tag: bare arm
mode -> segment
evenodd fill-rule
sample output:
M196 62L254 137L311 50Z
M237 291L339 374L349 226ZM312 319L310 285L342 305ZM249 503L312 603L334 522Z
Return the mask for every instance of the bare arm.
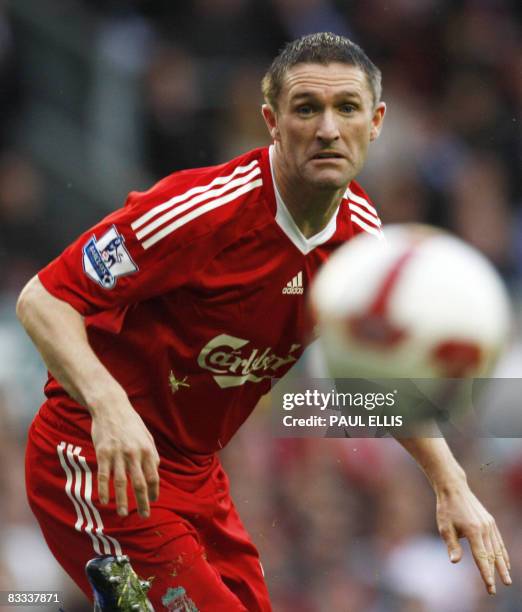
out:
M49 370L77 402L88 409L92 417L92 436L98 463L98 490L100 501L105 504L109 502L109 480L113 475L118 513L124 516L128 513L127 486L127 474L129 474L140 514L145 517L149 515L149 499L154 501L159 495L158 456L153 439L140 417L133 408L124 390L99 360L89 345L82 316L67 303L52 296L35 276L22 291L17 304L17 316L41 354Z
M504 584L511 585L511 579L509 574L510 564L508 554L495 521L469 488L464 470L460 466L443 438L405 438L397 440L414 458L425 473L435 492L437 503L437 523L440 534L446 543L451 562L457 563L462 557L462 549L458 540L463 537L468 539L476 563L487 589L490 594L495 594L495 566Z

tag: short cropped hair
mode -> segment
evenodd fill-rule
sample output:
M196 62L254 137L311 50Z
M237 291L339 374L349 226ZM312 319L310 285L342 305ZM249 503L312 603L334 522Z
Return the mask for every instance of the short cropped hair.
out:
M272 63L262 80L262 90L265 100L273 109L277 111L277 104L286 72L295 65L305 63L313 63L325 65L335 62L342 63L358 67L365 73L375 106L380 100L382 92L381 73L377 67L368 57L361 47L347 38L330 32L321 32L303 36L298 39L286 44Z

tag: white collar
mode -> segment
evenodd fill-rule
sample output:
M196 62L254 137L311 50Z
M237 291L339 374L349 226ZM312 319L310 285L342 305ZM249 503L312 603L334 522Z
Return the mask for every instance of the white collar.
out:
M275 180L273 159L274 151L274 145L270 145L269 150L269 156L270 166L276 201L277 211L275 219L282 230L295 246L305 255L311 251L316 247L326 242L332 237L336 230L337 217L340 206L337 209L326 226L318 233L310 237L305 237L295 222L291 214L285 204L280 194Z

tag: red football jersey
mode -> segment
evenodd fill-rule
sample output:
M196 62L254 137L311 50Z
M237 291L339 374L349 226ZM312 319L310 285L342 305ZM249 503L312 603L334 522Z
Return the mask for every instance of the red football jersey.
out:
M381 237L379 217L363 190L352 181L335 216L318 235L306 239L294 222L274 186L269 148L258 148L222 165L178 172L167 177L145 192L131 192L123 208L113 213L83 235L38 275L48 292L70 304L84 316L90 345L103 363L125 389L133 405L153 435L160 453L167 454L172 446L185 453L212 453L225 445L270 387L270 378L283 376L300 357L310 336L306 294L319 267L337 247L362 230ZM88 412L71 398L51 375L45 389L48 400L41 410L53 423L73 423L90 436L91 421Z

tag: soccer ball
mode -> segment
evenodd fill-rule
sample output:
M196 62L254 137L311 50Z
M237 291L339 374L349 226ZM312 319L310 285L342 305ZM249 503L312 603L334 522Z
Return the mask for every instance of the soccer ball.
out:
M319 337L329 375L334 378L437 378L484 377L490 373L508 338L510 327L510 310L508 294L499 276L491 264L475 249L448 233L430 226L411 224L387 226L384 240L377 241L371 234L361 234L339 249L319 272L312 289L311 300Z

